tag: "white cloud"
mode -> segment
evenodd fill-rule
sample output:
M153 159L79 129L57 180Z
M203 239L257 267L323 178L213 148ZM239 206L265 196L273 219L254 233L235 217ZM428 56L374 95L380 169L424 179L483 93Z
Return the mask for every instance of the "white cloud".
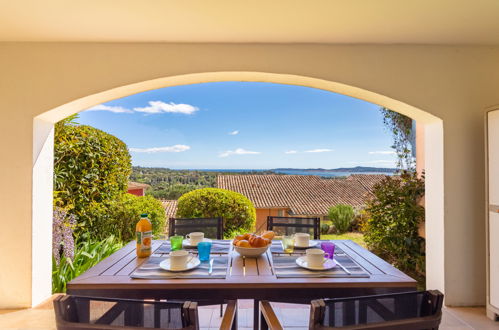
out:
M98 105L86 110L89 111L107 111L115 113L128 113L139 112L151 114L166 113L178 113L185 114L189 115L194 113L200 109L192 105L186 104L177 104L172 102L168 103L160 101L148 101L149 106L143 107L136 107L132 109L125 108L120 106L110 106L103 104ZM235 134L239 133L239 131L235 131Z
M287 150L289 151L285 151L285 154L295 154L299 152L295 150Z
M234 131L227 133L230 135L235 135L239 134L239 131L238 130L234 130Z
M163 113L179 113L186 114L190 115L199 110L200 109L196 107L188 104L178 104L171 102L167 103L160 101L148 101L149 106L145 107L137 107L133 109L134 111L152 114Z
M310 153L316 153L331 152L334 150L330 149L324 148L322 149L314 149L305 151L305 152Z
M129 109L119 106L107 106L109 105L100 104L86 110L87 111L107 111L115 113L133 113L133 111Z
M170 152L182 152L186 151L190 149L190 146L184 145L174 145L172 146L159 147L143 148L130 148L128 149L132 152L143 153L151 153Z
M230 150L220 153L219 156L220 157L224 158L229 156L232 155L239 155L256 154L260 154L260 152L255 151L251 151L240 148L238 148L234 150Z
M395 154L395 151L370 151L369 154L382 154L384 155Z

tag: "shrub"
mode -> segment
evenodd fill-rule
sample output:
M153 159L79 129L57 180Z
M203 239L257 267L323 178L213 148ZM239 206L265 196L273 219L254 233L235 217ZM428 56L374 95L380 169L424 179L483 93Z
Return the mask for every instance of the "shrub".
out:
M181 196L178 201L177 217L193 218L208 217L206 218L219 217L223 217L224 221L224 236L229 237L236 232L246 231L250 231L254 229L256 218L256 211L252 203L248 198L241 194L233 191L215 188L204 188L189 192Z
M388 177L376 185L373 190L374 198L368 201L365 211L369 217L364 227L365 240L370 249L398 267L405 271L414 271L424 275L424 264L425 254L424 239L418 235L418 224L424 220L424 208L418 203L424 195L424 178L418 178L417 173L404 171L399 177Z
M330 227L330 225L325 223L323 223L320 228L321 228L320 230L322 235L328 234Z
M339 234L347 232L349 229L352 221L355 215L353 207L349 205L339 204L334 206L329 209L328 216L331 221Z
M361 208L354 208L354 212L355 214L354 218L351 223L349 230L349 231L354 232L362 232L364 227L367 220L367 218L365 210Z
M52 292L55 293L65 292L67 282L80 275L108 256L120 249L123 245L113 236L109 236L105 240L99 241L89 239L88 235L84 234L75 249L73 259L69 257L63 257L58 263L53 257L52 278Z
M116 199L126 191L129 177L131 172L131 159L126 144L117 138L98 129L84 125L78 125L74 123L74 116L56 124L54 142L54 204L69 211L77 217L76 235L80 234L85 228L93 226L93 218L87 215L87 211L92 204L109 202Z
M140 220L140 214L147 213L153 227L153 235L157 236L165 232L165 228L166 218L165 211L160 201L151 196L137 196L126 193L121 195L118 199L107 203L94 203L90 205L88 212L89 216L93 216L95 220L92 226L87 228L88 233L94 238L99 239L103 239L113 234L120 242L128 242L134 239L136 223Z

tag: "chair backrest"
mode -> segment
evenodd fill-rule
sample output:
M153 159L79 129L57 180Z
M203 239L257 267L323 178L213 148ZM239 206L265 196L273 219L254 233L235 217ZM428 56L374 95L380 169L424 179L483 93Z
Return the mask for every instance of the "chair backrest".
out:
M57 330L100 329L106 330L117 329L127 329L131 330L156 328L163 329L170 329L195 330L199 329L199 323L197 307L197 303L193 302L170 302L137 300L106 298L87 297L67 295L58 297L53 301L55 311Z
M443 294L438 291L423 291L419 292L410 292L359 297L317 300L312 300L309 329L402 329L406 330L427 329L438 329L441 319L441 311L443 300Z
M169 218L169 236L180 235L184 236L192 232L203 232L206 238L217 239L223 239L223 218L220 217L216 218Z
M296 233L309 233L313 239L319 239L320 235L320 218L316 217L289 217L267 216L267 229L276 232L276 235L280 236L283 235L292 235Z

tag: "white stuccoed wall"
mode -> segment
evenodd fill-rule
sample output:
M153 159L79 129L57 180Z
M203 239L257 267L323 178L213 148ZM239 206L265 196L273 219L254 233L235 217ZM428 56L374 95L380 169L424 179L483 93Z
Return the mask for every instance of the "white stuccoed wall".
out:
M5 43L0 45L0 180L5 188L0 191L1 228L0 233L0 308L27 307L38 302L50 292L50 234L50 184L51 122L95 104L144 90L177 84L224 80L268 81L312 86L343 93L383 105L409 115L426 124L427 214L428 264L430 268L428 287L445 290L447 305L474 305L485 304L484 166L483 125L484 109L499 102L499 47L378 46L352 46L281 44L244 45L240 44L163 44ZM220 73L189 76L190 74L231 71L244 73Z

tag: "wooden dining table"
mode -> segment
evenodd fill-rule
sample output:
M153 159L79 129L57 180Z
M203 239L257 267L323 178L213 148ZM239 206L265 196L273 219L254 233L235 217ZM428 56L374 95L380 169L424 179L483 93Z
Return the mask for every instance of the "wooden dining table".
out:
M188 278L137 279L130 276L136 269L146 262L148 258L137 258L135 251L135 242L131 242L119 250L67 284L67 293L75 295L124 298L147 299L205 300L218 301L240 299L251 299L255 300L254 319L254 328L258 328L258 304L260 300L309 303L312 299L344 297L411 291L416 289L417 282L379 257L350 240L334 240L335 245L367 272L368 277L349 277L325 278L321 277L307 278L294 277L290 278L277 277L273 262L273 255L270 249L258 258L243 258L229 245L227 272L225 278ZM152 243L153 256L167 258L167 253L156 253L166 241L156 240Z

